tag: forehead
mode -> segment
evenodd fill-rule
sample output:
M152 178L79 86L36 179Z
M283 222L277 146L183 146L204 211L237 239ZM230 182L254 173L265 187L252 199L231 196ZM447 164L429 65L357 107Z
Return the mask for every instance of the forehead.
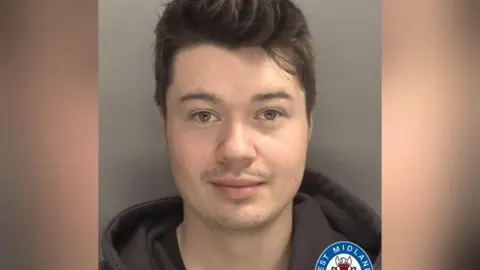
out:
M280 67L260 48L244 48L235 50L231 50L213 45L203 44L181 50L175 57L172 64L173 71L172 76L172 86L168 94L175 96L180 96L199 89L203 89L227 99L240 100L243 98L248 98L261 92L277 91L281 90L287 92L294 98L302 98L304 95L295 77L285 71Z

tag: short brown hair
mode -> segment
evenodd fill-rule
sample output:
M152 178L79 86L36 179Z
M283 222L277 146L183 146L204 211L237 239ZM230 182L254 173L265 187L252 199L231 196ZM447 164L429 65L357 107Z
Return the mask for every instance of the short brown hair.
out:
M166 114L166 93L170 84L172 60L174 55L183 48L202 43L209 43L232 49L247 47L260 47L283 69L289 73L296 76L305 92L306 100L307 115L309 118L315 103L316 94L315 83L314 58L310 35L305 17L299 8L289 0L173 0L166 4L164 12L156 26L155 61L155 76L156 84L155 101Z

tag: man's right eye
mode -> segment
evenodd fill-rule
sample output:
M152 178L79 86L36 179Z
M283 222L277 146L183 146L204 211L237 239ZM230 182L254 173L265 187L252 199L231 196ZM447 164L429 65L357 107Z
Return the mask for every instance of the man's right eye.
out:
M199 111L194 113L189 117L194 120L198 122L203 124L204 123L215 122L220 120L219 117L215 116L213 113L206 111Z

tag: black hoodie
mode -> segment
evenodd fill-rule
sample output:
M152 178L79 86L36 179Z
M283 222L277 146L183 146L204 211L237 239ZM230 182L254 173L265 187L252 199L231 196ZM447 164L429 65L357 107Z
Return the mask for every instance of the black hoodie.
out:
M360 246L366 251L374 265L375 270L381 270L380 256L381 246L381 224L379 216L363 202L339 185L320 174L306 169L300 189L294 200L294 222L293 226L291 260L289 270L315 270L317 260L322 252L330 245L339 241L350 241ZM104 259L100 264L100 270L177 270L165 252L158 252L158 240L173 230L181 223L183 216L182 201L180 197L170 197L144 203L128 208L115 217L108 225L102 243L102 248Z

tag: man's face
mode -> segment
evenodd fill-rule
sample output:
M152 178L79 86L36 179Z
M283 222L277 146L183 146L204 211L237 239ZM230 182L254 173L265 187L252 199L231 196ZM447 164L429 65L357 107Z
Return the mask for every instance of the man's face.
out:
M167 93L166 136L173 175L178 189L186 206L186 214L193 214L208 222L212 222L227 229L239 230L256 228L278 216L292 201L302 180L310 131L305 108L305 96L296 79L277 66L262 50L251 48L232 51L211 45L201 45L182 50L176 56L173 63L172 85Z

